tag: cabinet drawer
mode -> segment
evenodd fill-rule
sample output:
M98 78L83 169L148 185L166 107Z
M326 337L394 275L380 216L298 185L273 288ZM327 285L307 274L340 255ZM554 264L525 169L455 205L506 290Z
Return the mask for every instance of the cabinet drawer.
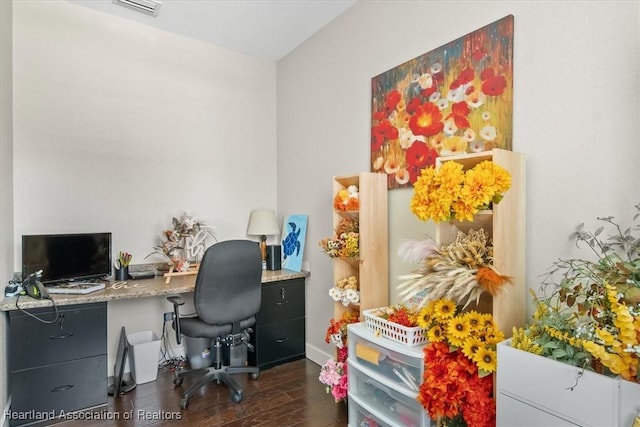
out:
M563 419L513 398L500 393L497 398L500 403L500 409L496 414L496 427L574 427L578 425Z
M400 389L406 394L416 393L423 376L422 347L410 347L404 346L382 337L375 338L373 334L367 330L363 323L348 325L349 349L349 361L355 362L377 377L382 382L389 383Z
M369 374L356 362L349 361L348 378L349 392L358 398L364 403L372 407L376 408L376 414L383 416L392 422L392 424L410 427L427 427L431 426L431 420L429 419L425 410L417 400L417 391L409 395L402 393L391 386L378 381Z
M60 416L60 411L69 412L107 403L107 355L102 355L49 366L41 368L31 369L10 373L12 404L11 402L12 419L11 426L24 424L35 420L20 420L19 415L31 411L35 415L56 411L54 416Z
M107 314L106 303L85 305L78 305L67 308L60 308L58 320L53 323L45 324L20 311L12 311L10 315L10 352L9 359L10 371L14 371L57 363L70 360L99 355L106 354ZM30 313L47 320L55 318L55 310L51 308L29 310Z
M257 324L267 324L306 316L305 315L305 287L303 279L294 279L263 285L261 307L257 317Z
M497 412L502 411L504 403L510 400L502 399L503 395L512 397L516 400L530 404L544 411L580 425L591 426L605 426L616 425L619 408L619 384L618 380L544 357L514 348L509 345L510 341L503 341L497 345L498 353L497 390L499 394Z
M264 326L258 326L256 335L257 339L256 352L257 350L257 362L259 367L271 366L288 359L292 360L300 357L304 357L305 353L305 319L301 318L283 322L276 323Z
M390 420L383 420L378 414L376 408L370 407L363 402L362 402L355 396L349 393L348 406L348 414L349 426L369 426L392 427L401 427L401 425L393 425Z

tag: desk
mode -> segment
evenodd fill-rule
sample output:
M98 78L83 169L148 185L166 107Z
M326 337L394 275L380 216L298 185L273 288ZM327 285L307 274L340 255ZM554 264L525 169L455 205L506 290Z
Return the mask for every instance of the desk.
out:
M59 417L61 409L65 413L106 405L107 399L107 303L131 299L128 305L135 304L135 299L191 293L194 289L196 275L173 277L169 284L165 284L165 278L160 276L152 279L130 280L123 285L108 281L106 289L83 295L57 294L52 295L61 316L57 322L50 324L40 323L16 307L17 296L0 300L0 310L9 314L9 384L12 402L10 425L15 426L38 421L39 416L55 413ZM262 306L256 318L255 334L251 337L257 351L250 353L250 362L264 369L288 361L305 357L305 291L304 282L308 272L276 271L263 271ZM45 319L52 319L55 314L50 300L34 300L24 295L19 301L20 308ZM29 411L33 412L24 419L17 419ZM157 322L163 322L159 315Z

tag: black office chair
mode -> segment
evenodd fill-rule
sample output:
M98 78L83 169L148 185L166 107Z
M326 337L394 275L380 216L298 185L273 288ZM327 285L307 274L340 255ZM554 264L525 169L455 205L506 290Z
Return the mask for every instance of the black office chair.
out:
M248 373L253 380L259 377L259 368L250 366L226 366L223 362L222 346L228 346L231 354L237 345L246 345L249 350L253 351L253 346L249 343L251 328L255 323L255 316L261 306L261 280L262 272L260 247L257 243L246 240L230 240L215 243L206 250L199 267L194 290L194 303L197 317L180 317L179 307L185 303L179 296L172 296L167 298L174 306L174 327L178 344L181 344L181 334L195 338L208 338L213 345L211 349L214 358L213 365L207 368L176 371L174 385L181 386L185 375L202 373L203 377L184 392L180 405L182 409L187 409L189 396L201 386L213 381L217 383L224 382L230 389L232 402L239 403L243 398L243 391L239 385L230 375L238 373Z

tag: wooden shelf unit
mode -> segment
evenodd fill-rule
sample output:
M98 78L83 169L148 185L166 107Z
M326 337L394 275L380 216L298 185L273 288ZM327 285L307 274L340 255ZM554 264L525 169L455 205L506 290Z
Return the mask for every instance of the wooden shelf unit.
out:
M359 260L334 258L333 263L334 277L334 285L339 280L352 276L357 277L360 291L360 304L347 307L337 301L334 306L334 318L338 319L348 310L358 312L369 309L388 305L389 297L388 268L388 204L386 175L377 173L365 172L356 175L336 176L333 180L333 198L341 190L351 185L357 186L359 190L359 212L341 212L334 209L333 224L335 230L342 218L356 219L359 223L359 245L360 255Z
M476 214L473 222L460 222L440 223L436 225L436 239L438 243L445 243L456 237L458 231L466 232L470 229L483 229L492 238L494 247L494 266L500 274L510 277L512 281L499 294L494 297L484 293L477 307L469 307L482 312L491 313L500 329L509 337L514 326L519 327L523 326L526 320L525 247L525 171L524 157L522 154L495 148L493 151L437 158L435 167L440 167L444 162L453 161L460 163L466 171L483 161L489 160L507 170L511 176L511 188L504 194L504 198L498 204L494 204L492 210L481 211Z

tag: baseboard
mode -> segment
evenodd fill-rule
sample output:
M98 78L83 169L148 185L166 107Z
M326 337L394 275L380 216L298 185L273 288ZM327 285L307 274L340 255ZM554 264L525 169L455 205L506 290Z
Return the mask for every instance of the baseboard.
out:
M330 354L311 345L307 343L305 347L306 354L306 358L317 364L321 366L330 358L334 358L335 356Z

